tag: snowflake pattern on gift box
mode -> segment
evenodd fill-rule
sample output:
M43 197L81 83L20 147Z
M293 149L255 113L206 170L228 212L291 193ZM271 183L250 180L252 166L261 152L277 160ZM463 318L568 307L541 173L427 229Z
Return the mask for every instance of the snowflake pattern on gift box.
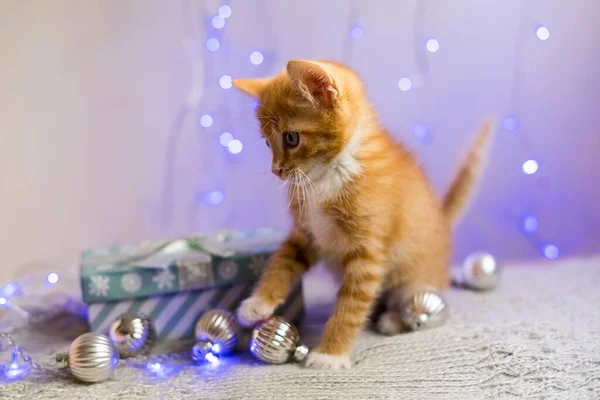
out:
M185 274L189 280L200 281L206 281L209 277L209 272L210 264L208 263L199 264L195 263L188 263L178 259L177 267L185 269Z
M106 297L110 288L109 278L104 276L98 275L94 275L96 276L91 276L88 286L88 290L90 295L98 297Z
M166 288L172 288L175 277L169 270L166 269L160 272L152 278L152 281L156 283L158 290L162 290Z
M219 275L223 278L228 280L234 278L238 273L238 267L235 261L231 260L226 260L222 262L218 265L218 269Z
M253 272L255 276L259 276L264 271L266 267L268 262L268 258L265 256L256 256L252 258L250 262L249 267Z
M140 274L136 273L128 273L123 276L121 280L121 286L124 291L128 293L134 293L139 292L142 286L142 278Z

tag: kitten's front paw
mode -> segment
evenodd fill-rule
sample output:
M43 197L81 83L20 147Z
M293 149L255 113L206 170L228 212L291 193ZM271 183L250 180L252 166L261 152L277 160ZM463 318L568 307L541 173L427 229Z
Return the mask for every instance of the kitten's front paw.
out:
M328 369L332 370L347 369L351 368L351 361L349 355L334 355L323 353L317 351L313 351L308 354L305 366L310 368L321 369Z
M253 296L243 301L238 309L237 314L238 320L240 324L247 327L251 327L259 321L263 320L271 316L274 311L275 306L270 305L259 297L257 296Z

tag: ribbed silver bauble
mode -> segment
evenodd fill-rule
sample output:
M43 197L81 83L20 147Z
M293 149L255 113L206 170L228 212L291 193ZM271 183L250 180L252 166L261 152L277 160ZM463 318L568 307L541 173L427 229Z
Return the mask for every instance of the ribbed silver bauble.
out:
M126 358L149 354L156 339L156 331L151 321L145 316L140 313L127 313L112 323L109 329L109 336L111 340L117 348L121 358Z
M279 316L273 316L259 323L253 330L249 347L251 353L257 358L267 363L274 364L281 364L291 361L302 362L306 357L309 350L305 345L299 343L300 338L296 327Z
M200 360L206 356L209 352L217 355L226 354L232 352L235 348L238 338L242 333L242 329L236 320L235 316L230 312L223 310L214 309L204 313L197 322L195 331L197 341L192 355L196 360Z
M73 376L81 381L91 383L100 382L109 378L113 373L117 366L119 359L119 354L117 349L107 336L92 332L80 335L73 341L68 352L56 355L56 361L64 368L68 367Z
M400 309L401 319L404 326L410 330L415 331L437 327L444 324L448 316L448 308L443 298L437 293L433 291L422 290L414 292L405 298L401 305Z
M455 284L477 290L488 290L493 288L497 285L499 276L499 264L493 255L485 252L476 252L468 256L464 261L461 268L454 277Z

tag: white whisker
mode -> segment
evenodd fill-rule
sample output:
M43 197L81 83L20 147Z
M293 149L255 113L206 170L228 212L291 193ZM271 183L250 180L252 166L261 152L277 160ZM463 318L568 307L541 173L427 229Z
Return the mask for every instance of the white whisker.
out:
M296 191L296 186L293 178L295 177L293 176L289 177L292 181L290 186L289 197L289 202L287 208L289 209L292 203L294 195Z
M316 186L312 180L301 170L300 171L304 177L305 181L309 183L312 194L312 202L309 204L314 204L316 201L316 191L315 193Z

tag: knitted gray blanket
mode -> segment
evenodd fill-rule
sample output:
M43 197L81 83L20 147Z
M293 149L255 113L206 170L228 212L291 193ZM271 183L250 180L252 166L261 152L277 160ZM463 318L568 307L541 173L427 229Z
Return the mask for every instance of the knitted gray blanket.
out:
M310 370L297 365L270 366L260 365L247 356L229 358L214 366L181 367L172 376L162 379L152 377L144 369L122 366L114 378L106 382L92 385L79 384L71 379L49 373L33 375L23 380L0 386L0 399L262 399L471 399L500 398L587 399L600 398L600 259L572 259L556 263L507 266L496 290L482 294L453 288L447 295L452 314L446 326L428 331L404 334L387 338L367 331L361 336L354 357L353 369L339 372ZM28 345L36 358L46 358L48 354L65 348L71 340L85 328L75 322L58 318L43 329L16 335L17 341ZM319 330L314 324L304 327L304 340L311 346L318 340Z

